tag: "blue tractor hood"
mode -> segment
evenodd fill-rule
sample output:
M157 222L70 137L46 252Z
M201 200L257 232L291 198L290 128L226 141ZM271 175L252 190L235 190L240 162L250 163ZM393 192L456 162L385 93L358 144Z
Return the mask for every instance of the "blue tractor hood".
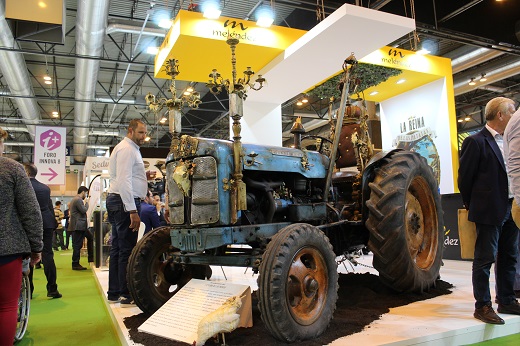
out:
M243 162L243 170L259 171L286 172L299 173L307 178L326 178L327 169L329 164L329 158L314 151L300 150L300 149L252 144L242 144L244 153Z

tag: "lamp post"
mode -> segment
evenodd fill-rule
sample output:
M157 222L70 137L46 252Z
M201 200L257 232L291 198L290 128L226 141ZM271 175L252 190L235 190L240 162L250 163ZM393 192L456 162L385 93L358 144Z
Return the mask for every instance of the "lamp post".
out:
M166 106L168 109L169 131L171 132L173 137L172 141L172 145L178 142L182 130L181 123L182 114L181 109L186 106L196 109L201 102L199 93L195 91L191 92L183 91L178 97L175 81L176 77L180 74L179 67L179 61L174 58L167 60L165 69L167 75L171 77L171 84L169 88L172 95L171 99L163 98L156 99L155 95L148 93L145 98L146 102L150 109L156 113L161 111Z
M206 85L211 93L217 94L224 90L228 91L229 99L229 114L233 121L232 129L233 133L233 153L234 171L232 179L230 182L231 191L231 222L236 223L238 210L246 210L247 208L245 183L242 180L242 160L241 125L240 121L243 115L243 102L246 98L248 89L259 90L263 87L266 81L260 74L253 83L250 78L255 74L251 67L247 67L243 74L243 78L237 79L236 61L235 50L239 40L235 38L227 38L226 43L230 46L231 52L232 76L232 80L224 79L219 72L214 68L209 75L210 79Z

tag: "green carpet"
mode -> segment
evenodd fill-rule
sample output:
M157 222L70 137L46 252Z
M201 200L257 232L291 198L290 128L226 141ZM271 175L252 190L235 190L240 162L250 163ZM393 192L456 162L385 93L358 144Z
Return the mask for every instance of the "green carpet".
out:
M121 345L105 305L104 298L99 292L92 270L76 271L71 270L71 262L72 250L55 252L55 259L57 270L57 277L58 289L63 296L59 299L51 299L46 297L46 280L43 269L35 269L33 281L35 288L31 305L28 328L24 338L17 345L43 345L47 346L58 345L94 345L104 346ZM86 258L81 257L81 264L86 266Z
M506 336L486 341L473 344L471 345L488 346L515 346L519 345L520 341L520 334L515 334L507 336Z

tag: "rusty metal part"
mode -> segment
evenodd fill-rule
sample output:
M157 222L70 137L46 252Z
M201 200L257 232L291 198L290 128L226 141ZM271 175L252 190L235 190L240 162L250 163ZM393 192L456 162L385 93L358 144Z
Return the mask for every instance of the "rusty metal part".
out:
M437 232L428 232L428 230L437 230L438 226L437 222L438 218L434 200L428 184L424 178L420 176L416 176L412 181L406 194L405 209L405 234L408 246L408 250L412 259L415 259L416 266L424 270L429 269L435 260L438 246Z
M299 324L305 325L309 325L315 322L320 316L327 299L326 295L328 291L328 270L325 260L320 251L313 247L303 247L294 255L288 275L287 290L287 301L290 313Z
M197 150L198 146L198 139L187 135L184 135L179 138L177 137L173 137L170 148L170 152L174 157L176 159L186 157L194 156Z

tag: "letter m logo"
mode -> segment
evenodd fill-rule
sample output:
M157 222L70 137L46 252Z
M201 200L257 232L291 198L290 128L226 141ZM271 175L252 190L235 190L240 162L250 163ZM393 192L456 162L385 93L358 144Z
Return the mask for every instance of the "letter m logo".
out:
M397 57L398 54L401 58L404 58L404 55L400 52L394 49L390 49L388 53L389 56L391 56Z
M231 26L232 29L236 29L234 28L238 26L240 27L242 31L244 31L249 28L243 26L243 24L242 23L238 23L235 21L226 20L224 23L224 28L228 27L226 26Z

